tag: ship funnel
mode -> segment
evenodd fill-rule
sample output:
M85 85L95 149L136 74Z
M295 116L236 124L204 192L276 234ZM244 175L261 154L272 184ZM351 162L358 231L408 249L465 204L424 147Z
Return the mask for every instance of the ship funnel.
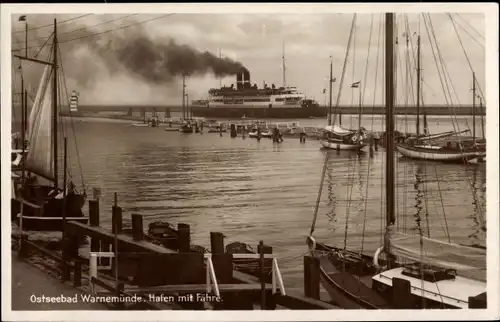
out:
M245 85L245 87L250 85L250 72L248 70L244 70L243 75L243 80L245 84L249 84L247 85Z
M243 72L238 72L236 76L237 84L237 90L239 90L243 88Z

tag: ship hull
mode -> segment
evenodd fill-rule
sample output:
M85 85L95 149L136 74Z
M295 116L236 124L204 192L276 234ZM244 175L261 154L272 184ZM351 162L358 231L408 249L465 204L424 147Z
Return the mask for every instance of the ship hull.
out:
M217 118L231 118L238 119L243 117L250 118L292 118L294 119L316 117L326 117L327 113L327 109L323 107L310 107L306 108L298 107L277 107L273 108L263 107L216 107L212 108L191 106L191 110L194 117Z

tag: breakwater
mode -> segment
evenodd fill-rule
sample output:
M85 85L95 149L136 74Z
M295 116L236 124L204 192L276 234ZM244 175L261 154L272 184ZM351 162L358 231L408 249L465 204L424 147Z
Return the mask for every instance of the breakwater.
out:
M154 112L152 111L162 112L168 109L172 112L179 112L183 109L181 105L104 105L94 105L80 105L78 109L82 112L99 112L110 111L119 112L121 111L126 112L130 111L135 112L139 111ZM453 114L460 115L473 115L473 105L465 105L450 107L443 105L428 105L420 108L420 112L429 115L449 115ZM385 114L385 108L382 106L362 106L362 114L370 114L381 115ZM416 107L412 106L399 106L395 108L395 115L416 115ZM343 114L358 114L358 106L340 106L336 109ZM189 108L195 113L209 113L209 111L222 111L226 108L210 108L193 106ZM236 110L240 113L251 113L252 110L267 110L267 108L233 108L229 110ZM314 109L319 111L320 116L326 116L328 111L327 107L322 106ZM486 111L486 105L481 108L476 106L476 115L485 115ZM272 110L279 110L278 107Z

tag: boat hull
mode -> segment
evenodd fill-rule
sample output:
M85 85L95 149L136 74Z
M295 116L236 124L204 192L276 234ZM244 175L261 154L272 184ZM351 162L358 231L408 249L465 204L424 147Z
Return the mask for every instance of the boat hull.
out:
M312 251L313 256L318 259L320 268L320 279L321 283L333 301L339 306L344 309L382 309L389 308L389 304L375 291L370 288L364 281L350 272L342 272L335 264L334 260L320 251Z
M277 107L273 108L263 107L218 107L214 108L200 107L194 107L193 105L192 110L193 116L197 117L220 118L230 118L239 119L243 117L250 118L292 118L296 119L300 118L319 117L326 117L327 113L327 109L323 107L310 107L306 108L300 107Z
M458 151L451 151L443 149L437 149L418 147L413 147L408 145L402 144L397 144L396 147L399 153L404 156L408 158L420 160L440 161L445 162L454 162L468 160L476 158L481 153L477 151L466 151L462 152Z
M344 150L355 151L363 149L367 144L364 143L360 144L349 144L343 143L329 142L326 140L321 139L320 142L323 148L329 149L340 150Z

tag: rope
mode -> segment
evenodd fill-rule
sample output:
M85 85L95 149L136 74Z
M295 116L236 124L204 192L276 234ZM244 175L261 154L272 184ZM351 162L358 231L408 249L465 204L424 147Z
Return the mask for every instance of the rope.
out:
M130 14L125 16L117 18L107 21L99 23L89 26L76 29L64 32L62 32L58 33L58 36L68 34L79 31L83 31L92 28L109 23L110 23L123 19L133 16L137 15L139 14ZM41 39L39 38L34 38L27 41L30 42L37 41L41 41ZM23 41L19 41L14 43L12 44L25 44L25 42ZM49 25L53 27L53 24Z
M49 37L47 37L47 38L36 54L35 54L34 58L37 58L40 53L47 43L52 37L54 34L54 33L53 31Z
M352 42L353 30L354 30L357 16L358 15L354 13L352 22L346 50L344 58L344 60L341 77L340 78L339 86L336 100L334 110L332 125L336 124L337 111L340 101L343 86L345 73L347 65L350 50L351 42Z
M167 17L169 17L175 15L175 13L173 14L168 14L157 17L143 21L128 25L123 26L116 28L93 34L74 38L68 40L60 41L59 44L68 43L74 41L98 36L115 31L124 29L126 28L135 26ZM38 48L41 46L29 46L31 47L27 47L27 49L36 48ZM12 52L26 49L26 48L18 48L20 49L11 50Z
M329 152L326 152L324 163L322 171L322 175L321 177L319 190L316 203L313 219L309 235L312 236L312 235L314 231L317 218L317 216L321 199L322 189L323 191L324 180L326 169L328 165L329 156Z
M91 14L85 14L83 15L82 15L65 20L58 22L57 25L67 22L76 20L82 18L86 16L93 15ZM28 31L41 29L42 28L49 27L55 25L52 23L50 24L44 25L32 28L27 29ZM27 31L24 29L21 29L14 31L13 34L21 33Z
M85 180L84 180L82 164L81 165L80 153L78 148L78 144L76 136L76 132L74 124L74 121L72 117L71 110L69 110L70 120L71 130L72 128L73 134L74 144L76 152L76 156L81 178L83 193L86 194ZM61 60L61 73L64 80L63 84L64 84L66 96L68 99L68 107L70 102L69 101L70 99L68 95L68 91L66 81L66 79L62 62L62 57ZM58 48L59 54L61 57L61 53L59 45Z
M436 176L439 195L440 200L443 213L443 217L445 224L445 229L446 235L448 239L448 242L451 243L451 239L448 226L447 219L444 207L444 201L442 196L442 192L440 186L440 182L439 177L437 172L437 168L435 165L435 172Z

